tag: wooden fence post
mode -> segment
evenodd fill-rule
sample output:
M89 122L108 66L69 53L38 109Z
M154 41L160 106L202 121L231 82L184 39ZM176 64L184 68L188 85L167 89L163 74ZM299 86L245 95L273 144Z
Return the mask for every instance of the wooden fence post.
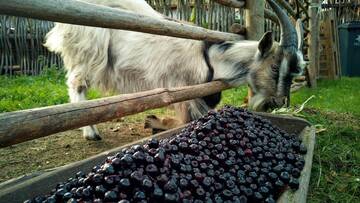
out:
M320 0L312 0L310 1L309 12L310 19L309 22L309 28L310 32L309 39L309 45L308 54L310 62L308 70L310 86L314 88L317 86L317 77L319 68L320 52L320 38L319 33L320 27L319 18L319 14L321 7L321 5Z
M265 31L265 19L264 15L265 9L265 1L263 0L246 0L245 11L245 19L246 35L246 39L249 40L260 40L262 36ZM248 103L249 99L252 97L252 93L250 88L248 86L248 95L244 99L244 103Z
M246 3L246 13L245 11L246 19L246 27L247 35L246 35L248 40L260 40L264 32L264 27L265 23L264 14L265 1L263 0L247 0Z

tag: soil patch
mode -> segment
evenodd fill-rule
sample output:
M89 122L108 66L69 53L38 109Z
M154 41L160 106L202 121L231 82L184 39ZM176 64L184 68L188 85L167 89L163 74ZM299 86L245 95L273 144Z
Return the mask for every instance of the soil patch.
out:
M39 171L64 165L73 162L81 160L96 154L140 139L151 135L151 130L143 128L143 122L126 122L119 120L116 121L108 122L97 125L103 139L100 141L88 141L83 138L81 130L72 130L56 134L46 137L30 141L16 145L0 149L0 166L1 170L0 177L0 182L1 182L23 175Z

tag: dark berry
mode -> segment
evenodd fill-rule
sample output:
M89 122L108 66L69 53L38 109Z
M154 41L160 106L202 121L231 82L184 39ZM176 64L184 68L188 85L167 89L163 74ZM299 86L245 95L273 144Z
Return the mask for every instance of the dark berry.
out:
M117 199L117 193L113 191L109 191L105 193L104 198L105 201L111 201L109 202L113 201L116 201Z
M299 183L298 179L294 178L291 178L289 182L289 185L291 189L297 190L299 187Z
M305 145L303 143L300 145L299 152L302 154L306 154L307 153L307 149Z
M288 172L282 172L280 175L281 180L286 183L288 183L290 179L290 176Z
M169 180L164 186L164 190L165 192L174 193L177 191L177 185L175 181L173 180Z
M166 193L165 194L164 198L165 202L177 202L179 201L179 197L178 194Z
M140 200L146 199L146 194L142 191L137 191L136 193L135 191L134 198L134 199L139 201Z
M119 187L122 189L129 189L131 185L130 180L128 178L124 178L120 180L119 183Z
M163 196L164 195L162 189L161 189L157 187L156 187L153 192L152 195L155 199L161 199Z

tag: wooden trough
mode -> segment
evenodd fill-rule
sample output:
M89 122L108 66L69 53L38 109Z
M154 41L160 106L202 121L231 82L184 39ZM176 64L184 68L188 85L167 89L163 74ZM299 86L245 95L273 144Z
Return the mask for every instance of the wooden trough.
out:
M56 168L23 176L19 178L13 179L0 184L0 202L22 202L25 200L40 194L48 194L52 188L54 188L58 182L66 181L69 177L74 177L76 172L80 171L89 172L92 167L103 162L107 156L112 155L121 150L136 144L142 144L151 137L148 137L132 143L121 146L99 154L90 158L63 166ZM307 154L305 156L305 166L302 172L299 180L300 184L300 188L296 192L286 191L280 198L278 202L284 203L288 202L299 203L305 203L306 201L310 177L315 139L315 129L305 120L298 118L261 113L256 113L270 120L275 125L290 133L294 133L301 137L308 150ZM151 136L159 139L171 137L180 131L183 127L177 128Z

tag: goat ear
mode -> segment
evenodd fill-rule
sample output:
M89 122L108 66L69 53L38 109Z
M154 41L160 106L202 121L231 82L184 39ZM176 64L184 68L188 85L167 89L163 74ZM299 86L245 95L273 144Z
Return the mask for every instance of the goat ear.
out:
M269 31L265 33L259 42L258 48L261 54L261 56L264 56L267 52L271 50L273 44L273 40L272 33L273 32Z

